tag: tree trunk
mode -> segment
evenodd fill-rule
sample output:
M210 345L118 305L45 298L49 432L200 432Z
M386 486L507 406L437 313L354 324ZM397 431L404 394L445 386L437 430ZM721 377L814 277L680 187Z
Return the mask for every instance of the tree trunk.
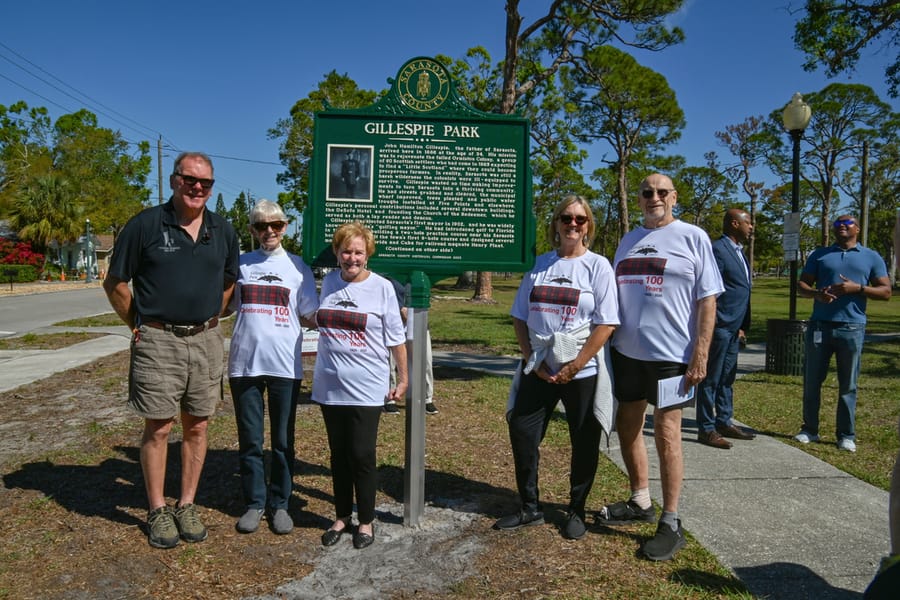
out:
M630 231L629 221L627 179L626 167L624 161L620 161L618 168L617 179L617 184L619 200L619 241Z
M486 303L497 303L492 297L492 273L478 271L476 278L475 292L472 299L473 302Z
M472 271L466 271L460 274L454 287L456 289L473 289L476 284L476 272Z

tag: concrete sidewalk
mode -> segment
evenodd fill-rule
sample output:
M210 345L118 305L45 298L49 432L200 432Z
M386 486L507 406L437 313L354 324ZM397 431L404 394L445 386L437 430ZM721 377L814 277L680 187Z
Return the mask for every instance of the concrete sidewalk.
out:
M124 325L120 327L96 328L48 327L35 330L29 333L40 334L81 331L107 333L107 335L55 350L0 350L0 392L4 392L63 371L78 367L113 353L130 348L130 330Z
M728 451L708 447L698 443L694 408L684 410L682 432L685 472L679 513L687 530L747 585L755 597L786 600L807 599L821 600L859 598L874 575L880 558L889 552L888 493L863 482L790 445L780 436L759 432L755 441L734 441L734 447ZM455 353L434 352L435 365L473 368L511 377L516 359L489 357L483 363L476 357ZM651 494L657 503L663 504L652 426L652 416L648 415L644 433L650 460ZM739 354L740 375L765 369L765 344L752 344ZM612 433L608 457L624 470L617 434Z
M859 598L875 573L879 559L888 552L888 494L845 473L787 444L778 436L761 432L754 441L737 441L729 452L697 444L694 409L684 412L683 428L685 474L680 513L686 529L744 582L755 596L773 599L834 599ZM0 353L0 391L5 391L129 347L129 332L124 326L110 328L107 336L55 351L8 351ZM517 359L434 351L434 365L478 370L511 378ZM661 505L662 501L652 428L652 420L649 416L644 432L651 463L651 495ZM740 354L740 373L763 370L766 350L762 344L750 346ZM608 457L623 469L617 435L611 435ZM58 331L63 328L47 328L34 333Z

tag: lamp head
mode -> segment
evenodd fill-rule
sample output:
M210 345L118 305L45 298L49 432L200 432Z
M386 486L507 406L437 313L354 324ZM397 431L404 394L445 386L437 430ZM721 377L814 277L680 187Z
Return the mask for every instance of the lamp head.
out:
M797 91L793 96L789 104L785 107L782 115L784 127L788 132L795 131L803 131L807 126L811 117L811 110L808 104L803 101L801 94Z

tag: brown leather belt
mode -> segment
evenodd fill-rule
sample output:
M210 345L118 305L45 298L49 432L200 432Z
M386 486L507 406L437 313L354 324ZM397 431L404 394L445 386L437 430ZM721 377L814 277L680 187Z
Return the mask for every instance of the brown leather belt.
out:
M144 321L142 324L152 328L163 330L172 333L177 337L187 337L196 335L204 331L215 328L218 324L218 318L214 317L205 323L197 325L177 325L154 321Z

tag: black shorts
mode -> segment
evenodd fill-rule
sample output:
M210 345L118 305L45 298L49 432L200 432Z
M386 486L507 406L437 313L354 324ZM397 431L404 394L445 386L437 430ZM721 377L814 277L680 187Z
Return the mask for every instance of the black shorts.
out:
M614 379L614 393L618 402L634 402L644 400L655 406L657 402L657 386L659 380L683 375L687 369L687 365L682 363L666 361L645 361L631 358L612 348L611 355Z

